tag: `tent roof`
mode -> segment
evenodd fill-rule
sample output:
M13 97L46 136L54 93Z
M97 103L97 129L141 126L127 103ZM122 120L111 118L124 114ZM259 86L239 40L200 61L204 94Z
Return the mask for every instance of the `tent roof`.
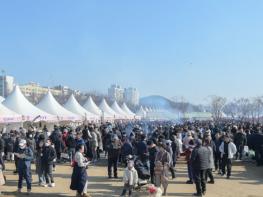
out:
M64 105L65 108L73 113L80 115L83 117L84 117L89 120L94 119L99 119L99 116L91 113L91 112L88 111L80 105L76 99L73 94L72 94L68 100Z
M142 105L138 111L137 111L136 115L143 117L143 118L146 117L146 112L143 108Z
M136 115L132 112L131 111L124 102L122 106L123 107L121 107L123 111L132 116Z
M48 92L42 99L37 106L39 108L53 115L58 116L60 120L68 121L71 120L80 120L81 118L80 116L73 113L69 111L60 105L53 96L51 92L49 90Z
M83 106L86 110L90 112L99 116L101 116L102 113L98 106L97 106L91 97L90 95L88 99L86 102Z
M11 110L6 107L1 103L0 104L0 123L5 123L18 122L22 122L22 116Z
M103 99L100 104L99 107L102 111L104 115L104 117L113 117L117 115L118 115L114 110L110 108L105 99Z
M112 108L116 113L120 115L120 116L125 118L126 117L130 115L128 114L121 109L121 108L115 100L114 102L111 106L111 110Z
M0 103L1 103L6 99L4 97L0 96Z
M8 108L17 113L21 115L23 115L23 120L27 121L31 121L36 119L34 118L40 117L36 120L44 120L48 121L50 120L54 120L55 118L54 116L36 107L25 98L20 89L19 86L16 86L14 90L3 102L4 105Z

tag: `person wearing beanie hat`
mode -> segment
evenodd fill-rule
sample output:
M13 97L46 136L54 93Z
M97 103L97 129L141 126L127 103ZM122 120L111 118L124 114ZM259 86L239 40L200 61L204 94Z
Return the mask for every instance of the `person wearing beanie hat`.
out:
M24 178L26 180L27 188L27 194L30 194L31 190L31 185L32 181L31 174L31 162L33 159L33 152L28 146L27 148L27 144L26 140L22 139L19 142L19 147L18 151L14 154L17 156L18 160L18 172L19 176L18 185L18 193L21 193L22 187L22 183Z

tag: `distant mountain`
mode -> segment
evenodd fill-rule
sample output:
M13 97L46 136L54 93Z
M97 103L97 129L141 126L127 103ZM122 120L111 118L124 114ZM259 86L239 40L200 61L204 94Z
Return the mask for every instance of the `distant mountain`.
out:
M151 95L153 96L144 97L140 99L140 105L146 107L152 107L156 108L165 109L178 110L186 112L199 112L201 111L200 107L197 106L190 103L175 102L165 97L158 95Z

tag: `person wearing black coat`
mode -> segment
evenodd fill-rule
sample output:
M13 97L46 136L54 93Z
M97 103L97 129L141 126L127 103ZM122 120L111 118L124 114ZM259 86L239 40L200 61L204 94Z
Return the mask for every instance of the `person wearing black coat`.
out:
M210 167L210 154L212 154L207 147L202 146L202 142L199 138L197 141L196 139L196 146L192 152L190 160L193 171L194 179L196 186L196 190L198 192L193 195L195 196L200 196L205 195L206 191L206 177L207 171Z
M158 150L158 149L155 143L154 144L154 140L150 140L147 142L149 153L150 168L151 182L153 185L154 183L154 173L155 163L156 157Z
M53 172L53 162L56 157L56 153L55 149L51 146L51 141L52 140L48 139L45 144L45 146L42 153L43 154L42 159L42 163L44 171L45 178L46 180L46 184L50 185L48 186L50 187L54 187L55 185L52 170Z
M108 147L108 177L111 178L112 178L112 166L114 169L114 178L118 178L117 171L118 161L120 153L121 145L120 141L116 135L112 140L112 142Z
M72 132L70 132L66 140L66 145L67 147L70 160L71 164L74 160L74 158L76 146L76 141Z
M243 130L244 129L240 128L239 129L235 135L234 140L234 142L237 148L236 159L236 160L240 159L238 160L242 160L243 150L244 152L244 147L247 143L247 139L245 133L244 135Z

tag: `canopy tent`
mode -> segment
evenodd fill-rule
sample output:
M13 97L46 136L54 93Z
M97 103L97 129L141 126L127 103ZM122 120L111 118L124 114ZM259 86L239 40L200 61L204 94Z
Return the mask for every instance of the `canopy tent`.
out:
M0 104L0 124L11 123L15 123L22 122L22 116L11 110L6 107L1 103Z
M100 116L102 115L102 113L98 106L97 106L91 97L90 95L88 99L86 102L83 106L84 109L85 107L85 109L93 114Z
M133 117L134 119L135 115L132 111L131 113L131 111L127 106L125 103L123 103L121 108L122 108L123 111L131 117Z
M4 97L0 96L0 103L1 103L6 99Z
M130 116L128 115L130 114L128 114L122 110L116 101L113 101L115 102L111 105L111 109L112 109L121 117L123 118L121 119L124 119Z
M138 111L137 111L136 115L141 117L142 118L146 118L146 112L143 108L142 105Z
M73 94L72 94L68 100L64 105L65 108L71 112L79 115L83 117L85 121L86 120L98 120L100 119L98 115L92 114L92 113L88 111L80 105L76 99Z
M60 105L53 96L51 92L49 90L48 92L42 99L37 106L39 108L53 115L57 116L59 122L60 121L80 121L81 119L81 117L80 116L69 111Z
M55 119L56 117L36 107L25 98L20 89L19 86L16 86L13 92L3 101L3 105L15 112L21 115L22 115L22 121L55 121Z
M100 104L99 107L103 114L103 118L106 119L112 119L119 118L119 117L115 111L110 108L105 99L103 99Z

